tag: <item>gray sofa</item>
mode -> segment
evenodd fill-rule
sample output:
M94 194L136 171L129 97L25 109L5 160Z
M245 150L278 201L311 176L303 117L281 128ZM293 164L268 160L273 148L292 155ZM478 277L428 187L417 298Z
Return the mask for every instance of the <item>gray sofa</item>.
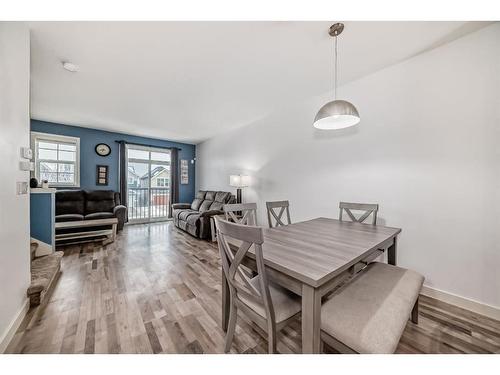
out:
M173 218L175 226L198 238L205 239L210 238L211 234L210 229L210 217L214 215L223 214L223 204L235 203L235 197L230 192L216 191L205 191L199 190L195 198L192 203L177 203L172 205L173 213Z

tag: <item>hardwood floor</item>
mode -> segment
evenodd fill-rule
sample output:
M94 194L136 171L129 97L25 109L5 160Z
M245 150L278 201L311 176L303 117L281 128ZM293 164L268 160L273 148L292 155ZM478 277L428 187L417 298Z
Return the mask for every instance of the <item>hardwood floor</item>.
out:
M198 240L178 230L170 223L154 223L156 224L127 226L114 243L103 247L96 244L74 245L66 248L62 263L62 273L47 303L40 308L31 310L7 349L8 353L223 353L224 333L221 328L221 273L218 251L215 244ZM500 353L500 322L421 295L419 324L415 325L409 321L396 353ZM232 353L266 353L267 343L258 332L259 328L244 320L244 316L239 316ZM282 353L300 353L301 338L300 321L296 320L279 334L278 351Z

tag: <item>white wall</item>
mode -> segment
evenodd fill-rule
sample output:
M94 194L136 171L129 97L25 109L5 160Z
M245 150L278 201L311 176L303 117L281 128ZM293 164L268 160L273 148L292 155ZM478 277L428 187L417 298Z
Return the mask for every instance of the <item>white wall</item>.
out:
M30 281L29 222L29 195L16 195L16 181L28 181L30 172L23 172L19 170L20 152L20 146L29 146L29 76L30 72L29 31L23 23L15 22L0 22L0 183L0 345L26 302L26 291Z
M340 89L340 95L355 103L363 119L358 127L335 132L319 131L312 128L312 121L319 107L329 100L328 96L293 105L251 125L211 139L197 146L197 188L228 190L229 174L248 173L253 179L253 186L244 191L244 201L257 201L259 208L260 223L265 225L264 210L266 200L287 199L291 201L292 220L297 221L320 216L338 217L338 201L375 202L380 204L380 223L403 228L399 243L398 264L424 273L428 286L500 308L500 25L498 23L441 47L348 84Z

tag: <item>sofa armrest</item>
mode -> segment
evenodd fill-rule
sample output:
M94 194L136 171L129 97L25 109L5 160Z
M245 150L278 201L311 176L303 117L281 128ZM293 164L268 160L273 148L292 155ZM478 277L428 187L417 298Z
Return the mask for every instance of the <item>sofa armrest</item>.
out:
M127 207L123 205L118 205L114 207L113 212L114 216L118 219L117 231L118 229L119 231L123 229L126 218L127 211Z
M224 214L224 212L220 210L208 210L210 211L205 211L201 213L200 217L209 217L211 216Z
M172 205L172 209L187 209L191 208L191 204L187 203L175 203L173 204Z

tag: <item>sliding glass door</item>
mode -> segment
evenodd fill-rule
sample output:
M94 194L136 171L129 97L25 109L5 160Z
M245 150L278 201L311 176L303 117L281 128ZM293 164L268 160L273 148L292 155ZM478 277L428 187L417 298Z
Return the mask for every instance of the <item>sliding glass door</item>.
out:
M166 220L168 216L170 200L170 149L164 149L131 145L127 145L127 185L128 207L128 215L130 223L145 223L155 221Z

